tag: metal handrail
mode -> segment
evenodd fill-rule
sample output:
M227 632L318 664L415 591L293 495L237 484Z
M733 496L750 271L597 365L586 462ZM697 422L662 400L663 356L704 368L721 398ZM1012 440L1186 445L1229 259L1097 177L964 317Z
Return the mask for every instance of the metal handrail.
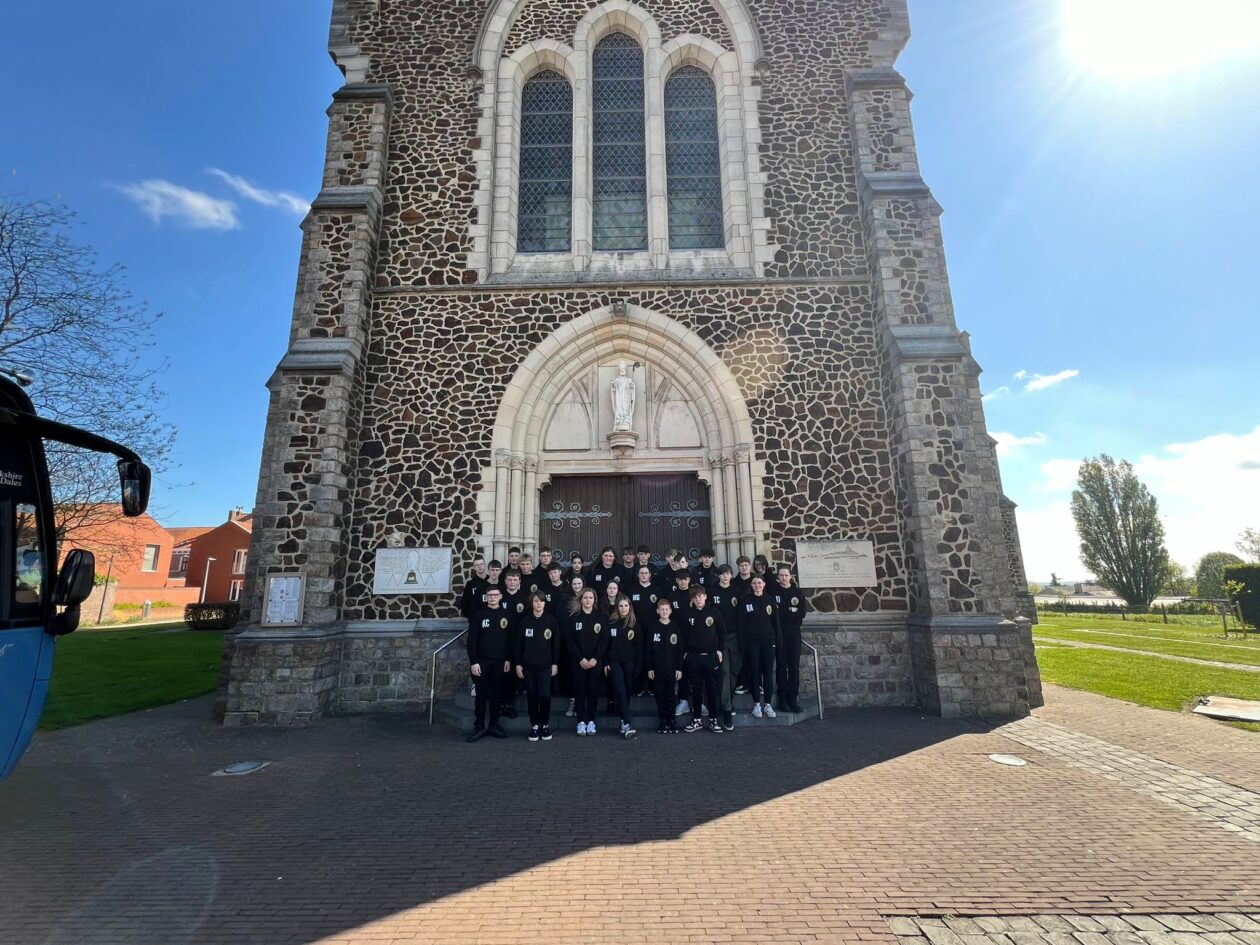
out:
M812 644L802 639L802 645L808 648L813 656L815 667L815 677L818 713L818 717L821 721L824 716L820 676L820 661L818 651Z
M442 652L467 634L466 628L454 637L447 641L435 650L432 656L430 678L430 703L428 723L432 726L433 722L435 703L436 673L436 667L438 658Z

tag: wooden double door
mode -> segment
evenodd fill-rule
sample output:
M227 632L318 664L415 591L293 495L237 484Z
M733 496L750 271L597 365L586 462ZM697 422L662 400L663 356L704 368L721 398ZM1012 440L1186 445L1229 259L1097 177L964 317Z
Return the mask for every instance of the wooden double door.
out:
M653 550L653 564L663 563L663 551L672 547L683 551L694 563L701 549L712 546L712 523L708 487L694 474L657 474L585 476L556 476L542 491L540 499L539 547L551 547L556 559L566 563L571 554L578 551L586 562L596 561L604 546L613 546L620 561L622 547L647 543Z

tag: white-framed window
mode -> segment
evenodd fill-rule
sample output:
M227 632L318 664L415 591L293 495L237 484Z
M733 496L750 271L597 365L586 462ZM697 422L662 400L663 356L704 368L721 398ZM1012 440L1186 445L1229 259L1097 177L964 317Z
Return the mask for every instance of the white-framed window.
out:
M171 573L173 575L185 575L187 572L187 566L190 554L189 549L177 549L173 551Z
M480 127L482 144L475 155L480 177L479 206L469 263L489 280L571 281L576 272L655 277L665 272L744 271L759 275L772 257L759 151L760 60L749 36L727 48L702 35L686 34L664 41L657 20L630 0L606 0L584 15L572 36L541 37L514 49L482 50L485 81Z
M247 558L247 549L239 549L234 552L232 571L233 574L244 574Z
M237 601L240 599L243 589L243 580L238 579L230 581L229 592L229 601Z
M156 544L147 544L144 550L141 567L141 572L153 572L157 571L160 552L160 545Z

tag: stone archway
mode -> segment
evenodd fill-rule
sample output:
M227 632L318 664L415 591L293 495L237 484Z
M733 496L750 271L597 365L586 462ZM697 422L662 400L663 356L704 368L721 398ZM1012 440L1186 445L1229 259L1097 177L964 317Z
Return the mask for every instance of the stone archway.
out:
M500 559L513 544L532 551L538 547L539 491L558 473L696 472L710 487L714 544L721 561L756 552L763 533L762 463L754 458L752 425L743 393L727 365L697 334L666 315L637 306L620 304L595 310L558 328L524 360L507 386L496 419L492 442L493 467L485 471L479 505L485 549ZM680 447L635 449L630 455L617 457L608 443L594 437L588 450L549 449L547 429L576 382L622 360L641 363L652 385L669 385L677 411L684 404L694 422L695 440ZM607 393L599 389L592 400L595 406Z

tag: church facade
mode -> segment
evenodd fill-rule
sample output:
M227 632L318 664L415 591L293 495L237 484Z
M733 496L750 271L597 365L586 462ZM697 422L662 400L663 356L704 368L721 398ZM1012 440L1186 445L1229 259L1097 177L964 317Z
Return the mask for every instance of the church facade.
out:
M919 173L905 82L893 66L910 33L904 0L335 0L329 49L347 79L332 101L323 187L306 220L289 345L273 377L241 626L227 644L219 705L227 724L303 724L327 713L418 709L460 684L460 665L432 658L462 627L457 596L475 553L504 558L510 547L597 556L603 544L715 549L719 563L759 554L797 566L801 542L853 540L869 550L875 578L864 586L806 587L814 609L805 627L828 706L913 705L948 716L1021 715L1041 701L1014 507L1002 494L994 443L985 430L977 367L953 314L936 203ZM451 592L380 594L376 563L384 549L451 549Z

